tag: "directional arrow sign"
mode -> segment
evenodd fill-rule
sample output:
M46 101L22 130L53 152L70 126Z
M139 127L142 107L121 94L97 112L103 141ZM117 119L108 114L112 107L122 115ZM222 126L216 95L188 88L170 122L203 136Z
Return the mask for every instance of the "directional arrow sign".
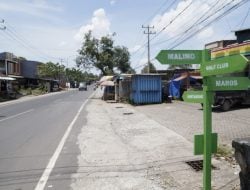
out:
M213 60L207 63L205 63L202 65L201 66L201 72L202 76L205 76L218 75L230 73L241 72L245 70L248 65L248 59L242 55L238 54L240 55L237 55L229 56Z
M159 54L156 57L157 60L162 64L180 65L183 64L201 64L202 60L202 51L200 50L161 50Z
M182 97L185 102L196 103L203 103L203 91L185 91Z
M250 89L250 82L249 78L245 77L211 77L209 78L208 79L208 89L212 91L220 91L237 90L246 90Z

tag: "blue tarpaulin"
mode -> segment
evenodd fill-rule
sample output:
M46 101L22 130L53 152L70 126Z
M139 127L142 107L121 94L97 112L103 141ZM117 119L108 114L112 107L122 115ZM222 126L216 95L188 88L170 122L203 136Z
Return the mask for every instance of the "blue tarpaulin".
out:
M177 98L177 99L181 97L182 96L181 91L182 81L188 77L189 83L191 85L195 85L195 84L197 81L197 79L201 79L203 77L197 76L190 76L182 74L183 75L178 74L176 75L174 75L174 76L170 82L169 85L169 95L173 97L173 98Z
M170 83L169 90L169 95L175 98L180 98L180 91L181 81L173 81L173 79Z

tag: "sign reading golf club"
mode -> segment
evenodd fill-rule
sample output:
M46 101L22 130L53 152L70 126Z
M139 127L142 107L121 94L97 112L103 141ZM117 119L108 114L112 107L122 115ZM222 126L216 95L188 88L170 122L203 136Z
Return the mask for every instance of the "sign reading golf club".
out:
M203 97L204 99L203 95L203 91L185 91L182 97L185 102L196 103L203 103Z
M250 82L249 78L245 77L217 77L211 78L211 76L208 80L208 89L213 91L217 91L238 90L246 90L250 89Z
M159 54L156 57L157 60L162 64L180 65L181 64L201 64L202 60L202 51L200 50L161 50Z
M245 90L250 89L250 79L246 77L239 77L215 76L217 75L221 75L240 72L244 72L249 65L247 58L240 54L226 57L220 58L210 61L211 54L208 50L163 50L157 55L156 59L163 64L179 65L184 64L201 64L201 73L203 77L203 91L188 91L184 92L183 97L184 101L194 103L203 103L204 133L205 134L199 135L195 135L195 148L194 150L196 155L204 154L203 155L204 160L203 165L203 186L204 190L212 190L211 181L211 165L212 153L217 153L217 134L212 133L212 107L214 96L212 91L241 90Z
M239 55L228 56L210 61L201 65L201 72L202 76L206 76L217 75L226 74L230 73L241 72L245 70L248 64L248 59L243 56L239 54Z

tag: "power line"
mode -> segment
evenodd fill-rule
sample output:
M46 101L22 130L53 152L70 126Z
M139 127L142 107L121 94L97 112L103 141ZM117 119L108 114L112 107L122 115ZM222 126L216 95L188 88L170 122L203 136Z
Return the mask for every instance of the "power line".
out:
M25 46L27 46L33 50L33 52L36 51L40 54L44 55L44 56L48 58L46 59L58 59L58 58L51 56L43 52L33 45L32 44L30 41L19 33L19 35L16 29L14 27L7 23L7 30L8 30L21 41L27 45Z
M149 26L143 26L141 27L147 29L147 31L144 31L144 34L147 34L148 38L148 73L150 73L150 35L154 34L156 33L149 30L154 28L154 26L152 26L152 27L148 25Z
M144 25L150 20L157 14L158 14L163 7L167 4L169 0L165 0L155 12L142 24ZM171 4L165 9L159 14L161 14L165 12L174 5L174 3L178 0L173 0Z
M143 53L141 53L139 60L141 60L144 56L146 53L146 49L144 49ZM138 65L135 67L134 68L135 70L143 66L147 65L147 63L142 63L144 64Z
M178 34L174 36L162 41L162 40L159 41L153 44L154 45L158 45L174 39L175 38L179 37L180 36L181 36L186 33L188 29L184 30L186 31L181 32ZM195 27L193 26L197 25L198 21L204 17L207 13L213 9L213 7L217 7L216 6L220 0L217 0L215 4L212 5L212 8L205 12L205 14L203 14L200 18L196 20L194 24L193 23L191 27ZM186 25L181 28L186 28L187 25ZM195 20L193 17L192 20Z
M244 18L240 26L241 29L244 24L250 12L250 8L249 6L247 13Z
M232 3L232 1L226 4L221 4L223 5L218 8L216 6L219 2L219 0L217 0L212 6L212 8L208 10L192 24L189 28L175 36L169 39L156 43L156 44L160 44L165 42L177 37L180 36L179 38L175 40L172 44L176 43L178 41L182 38L184 38L184 35L188 35L188 32L193 28L196 26L200 25L201 24L223 9L228 5L231 3ZM217 9L214 11L209 15L206 14L210 12L212 12L210 11L214 9ZM227 1L228 0L224 1L227 2ZM184 26L183 28L185 28Z
M175 0L165 9L164 10L161 14L162 14L174 5L175 2L176 4L177 0ZM133 55L139 52L143 47L147 45L147 44L146 40L141 47L134 52L133 51ZM150 19L158 12L156 10L155 14L148 18L147 21L144 22L144 24ZM162 5L164 6L167 2L166 0ZM163 7L161 7L157 10L159 10Z
M12 40L15 42L16 42L24 48L29 51L33 52L33 54L38 56L42 59L48 59L44 57L39 54L36 54L38 53L34 51L34 49L28 46L14 35L8 30L5 30L5 34Z
M225 6L230 5L228 4L232 3L232 1L226 4L227 5L221 4L223 5L209 15L206 14L209 13L212 9L213 11L213 8L216 8L217 3L218 5L219 0L218 0L214 3L216 4L213 4L212 8L205 12L202 16L197 19L192 25L181 34L182 36L174 41L172 44L176 43L176 42L182 38L184 38L184 36L188 34L188 32L196 26L200 25L207 20L217 13L221 10L225 8ZM228 0L224 1L226 2Z
M172 49L178 46L186 41L198 33L203 30L208 26L214 22L222 18L228 14L232 11L236 9L247 2L248 1L250 1L248 0L246 1L242 1L236 4L230 8L228 10L224 12L220 15L216 17L204 26L194 32L185 38L180 42L179 42L171 47L170 49ZM232 2L235 0L231 1Z
M209 9L200 17L187 29L185 31L181 32L178 34L174 36L162 41L162 40L155 43L152 45L158 45L174 39L175 38L180 37L180 38L176 39L174 42L178 41L181 37L183 37L184 37L183 35L187 33L190 30L199 24L200 24L210 17L212 17L210 16L216 13L216 11L219 12L216 9L215 11L211 13L211 15L207 16L205 20L204 18L201 22L200 20L205 17L207 13L211 12L212 10L216 8L216 5L220 2L222 1L218 0L212 5L210 6L213 7ZM181 27L183 28L186 28L187 24L186 26ZM191 20L195 20L194 18ZM224 6L223 4L222 8Z
M192 5L193 1L192 1L179 13L165 26L150 40L152 40L158 36L168 27L180 16Z
M6 29L4 33L9 39L17 43L27 50L28 50L29 53L32 52L32 54L44 60L48 60L48 61L52 59L54 60L58 60L58 58L56 57L51 56L43 52L36 47L33 46L29 41L28 39L23 36L18 32L17 31L14 27L7 23L5 23L5 29Z

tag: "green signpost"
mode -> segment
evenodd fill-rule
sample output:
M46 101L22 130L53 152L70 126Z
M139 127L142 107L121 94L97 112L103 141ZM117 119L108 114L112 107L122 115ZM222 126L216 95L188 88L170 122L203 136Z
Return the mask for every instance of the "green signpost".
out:
M212 133L212 106L214 97L213 95L213 91L235 90L245 90L250 89L250 82L249 78L245 77L216 77L216 75L220 75L239 72L242 72L249 66L248 59L241 55L235 55L221 58L210 61L210 52L207 50L162 50L157 56L156 58L160 63L165 64L177 65L184 64L201 64L201 73L203 77L203 91L188 91L184 92L183 97L184 101L194 103L203 103L203 116L204 134L200 135L195 135L194 140L194 151L195 155L203 154L204 159L203 164L203 186L204 190L211 190L211 163L212 153L217 153L217 144L218 138L216 133Z
M203 91L185 91L182 97L185 102L196 103L203 103L204 96L203 95Z
M212 77L208 79L209 89L209 90L214 91L222 91L239 90L246 90L250 89L250 82L249 78L245 77L216 77L212 78Z
M162 64L180 65L181 64L201 64L202 58L202 51L200 50L161 50L159 54L156 57L157 60Z
M245 56L238 54L240 55L237 55L229 56L217 59L207 62L203 63L201 66L201 72L202 76L220 75L225 74L231 73L240 72L244 71L248 64L248 59L244 57Z

